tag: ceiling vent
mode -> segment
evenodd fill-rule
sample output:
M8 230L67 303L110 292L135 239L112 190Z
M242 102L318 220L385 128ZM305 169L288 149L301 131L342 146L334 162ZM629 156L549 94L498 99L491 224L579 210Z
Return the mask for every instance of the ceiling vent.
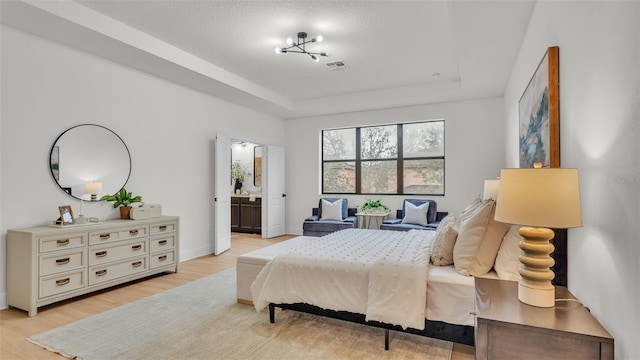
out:
M338 60L338 61L327 63L326 64L329 68L330 70L334 71L343 70L349 68L349 65L343 60Z

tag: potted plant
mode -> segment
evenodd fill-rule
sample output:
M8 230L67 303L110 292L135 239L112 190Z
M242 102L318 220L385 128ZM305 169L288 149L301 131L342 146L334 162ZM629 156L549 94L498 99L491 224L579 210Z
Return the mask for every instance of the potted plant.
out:
M382 203L381 199L376 200L370 199L366 199L365 203L363 205L359 205L357 206L363 213L367 213L384 212L389 211L389 207Z
M232 163L231 172L232 180L236 181L235 182L234 187L234 192L239 193L238 190L241 191L245 178L249 173L246 167L242 164L240 160L236 160L236 161Z
M131 192L127 192L124 186L120 191L112 195L105 195L99 199L101 200L112 201L114 202L113 207L116 208L120 206L120 215L121 219L129 219L130 217L131 203L141 202L142 199L141 196L133 196Z

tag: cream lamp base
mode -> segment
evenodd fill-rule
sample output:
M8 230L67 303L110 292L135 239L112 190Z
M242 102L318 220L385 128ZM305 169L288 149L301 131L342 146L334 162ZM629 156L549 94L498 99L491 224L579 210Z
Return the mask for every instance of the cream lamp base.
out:
M556 275L549 269L555 262L550 256L554 249L554 247L549 241L554 237L554 233L551 229L543 228L521 227L519 233L523 239L519 244L522 253L519 258L522 265L519 272L522 277L519 283L518 290L518 297L521 302L534 306L541 307L553 307L555 304L555 289L551 282Z

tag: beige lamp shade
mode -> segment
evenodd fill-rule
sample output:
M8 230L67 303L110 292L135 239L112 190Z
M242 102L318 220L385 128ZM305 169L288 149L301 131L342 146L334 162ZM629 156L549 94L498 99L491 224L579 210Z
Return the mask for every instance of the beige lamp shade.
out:
M88 182L85 187L85 193L94 195L102 193L102 182L95 181L93 182Z
M492 199L496 200L497 198L499 187L499 183L500 185L499 179L493 179L491 180L484 180L484 185L483 200Z
M505 169L501 171L499 188L496 205L495 218L499 222L535 227L558 228L562 229L579 227L583 225L581 213L581 204L579 190L578 169L556 168L535 169L527 168L525 169Z

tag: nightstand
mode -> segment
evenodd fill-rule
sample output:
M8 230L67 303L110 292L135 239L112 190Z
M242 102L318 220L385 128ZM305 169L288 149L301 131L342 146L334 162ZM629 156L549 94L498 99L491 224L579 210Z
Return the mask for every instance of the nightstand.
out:
M556 302L556 307L546 308L530 306L519 301L517 293L518 282L481 278L475 278L476 296L475 360L526 359L614 359L614 339L598 322L583 305L574 301L566 301ZM556 299L576 299L573 295L564 287L556 286Z

